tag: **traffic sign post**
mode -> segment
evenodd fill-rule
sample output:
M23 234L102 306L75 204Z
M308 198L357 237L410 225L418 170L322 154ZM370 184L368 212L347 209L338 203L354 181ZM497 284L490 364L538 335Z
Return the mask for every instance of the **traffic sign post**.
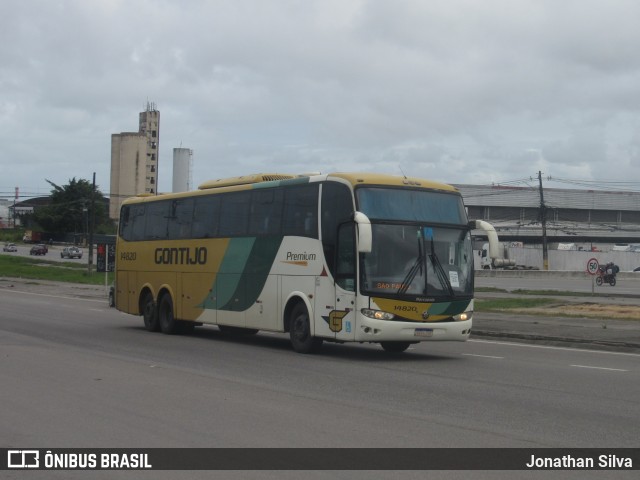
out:
M587 272L591 275L592 279L592 294L596 293L595 292L595 278L599 271L599 263L597 259L596 258L592 258L588 260L587 265Z
M115 244L97 244L97 272L105 272L105 289L109 290L108 289L108 272L113 272L115 265Z
M587 272L592 275L596 275L598 273L599 267L599 263L597 259L596 258L592 258L588 260L587 265Z

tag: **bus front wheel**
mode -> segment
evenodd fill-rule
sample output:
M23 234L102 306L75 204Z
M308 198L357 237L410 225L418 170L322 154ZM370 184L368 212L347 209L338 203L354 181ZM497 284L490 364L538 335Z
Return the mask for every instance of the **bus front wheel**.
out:
M318 351L322 344L322 339L314 337L311 333L309 314L304 304L298 303L293 309L291 315L289 329L291 343L295 351L299 353L312 353Z
M143 318L145 327L148 331L152 332L156 332L160 330L160 327L158 319L158 314L154 300L151 292L147 292L144 297L142 306Z
M390 342L381 342L381 347L386 351L392 353L401 353L408 349L412 342L389 341Z
M158 317L161 331L166 334L172 334L176 333L177 329L177 322L174 317L173 310L173 303L170 294L163 295L159 305L158 312Z

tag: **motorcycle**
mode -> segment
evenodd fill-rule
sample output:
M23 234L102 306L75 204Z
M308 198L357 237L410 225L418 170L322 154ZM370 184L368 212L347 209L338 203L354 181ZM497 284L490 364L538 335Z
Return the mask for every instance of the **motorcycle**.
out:
M604 266L600 266L598 273L596 277L596 284L601 287L604 283L608 283L612 286L616 286L616 275L619 271L619 266L612 264L608 264Z

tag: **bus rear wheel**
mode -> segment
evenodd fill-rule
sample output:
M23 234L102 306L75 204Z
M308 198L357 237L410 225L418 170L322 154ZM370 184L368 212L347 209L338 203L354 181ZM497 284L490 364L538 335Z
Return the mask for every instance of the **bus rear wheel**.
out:
M299 302L293 309L291 315L289 329L291 344L296 352L305 354L310 353L317 352L322 345L323 339L314 337L311 332L309 315L305 305Z
M148 331L152 332L156 332L160 330L160 326L158 318L158 314L154 300L151 292L147 292L144 297L142 305L143 318L145 327Z
M401 353L407 350L411 343L411 342L390 341L388 342L380 342L382 348L386 351L392 353Z
M173 310L173 303L170 294L163 295L159 305L158 312L158 316L160 328L163 333L168 334L173 334L177 332L178 328L178 323L174 317Z

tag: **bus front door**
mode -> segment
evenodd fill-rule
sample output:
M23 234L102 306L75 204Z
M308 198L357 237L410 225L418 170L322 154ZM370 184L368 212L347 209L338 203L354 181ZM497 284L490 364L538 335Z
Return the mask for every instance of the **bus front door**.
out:
M340 225L338 232L338 239L336 251L335 308L331 324L337 340L349 341L355 339L355 326L356 280L356 252L355 235L356 231L354 222L348 222Z

